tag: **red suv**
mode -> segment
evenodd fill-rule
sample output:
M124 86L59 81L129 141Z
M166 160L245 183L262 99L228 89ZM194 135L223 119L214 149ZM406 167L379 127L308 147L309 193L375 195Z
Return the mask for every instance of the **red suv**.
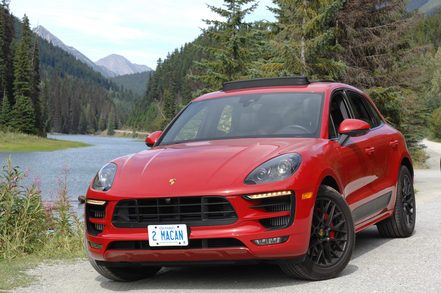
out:
M312 280L328 279L337 276L348 264L354 248L356 232L375 224L384 237L409 237L414 229L416 217L412 162L402 134L387 124L369 98L357 88L330 81L310 81L305 77L280 77L227 82L222 91L206 94L194 100L178 114L163 132L154 132L145 140L150 149L115 159L101 168L89 187L85 208L85 248L91 265L102 275L115 281L129 281L154 276L163 266L214 265L266 262L278 264L285 273L293 277Z

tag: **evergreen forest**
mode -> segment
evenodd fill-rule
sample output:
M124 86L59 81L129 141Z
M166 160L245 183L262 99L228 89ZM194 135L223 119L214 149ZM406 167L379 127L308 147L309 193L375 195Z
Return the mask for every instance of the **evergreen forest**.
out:
M163 60L159 59L154 74L147 84L146 93L129 114L125 122L128 127L150 131L162 130L180 110L194 98L206 92L221 90L223 82L235 80L295 75L304 75L311 79L329 79L358 87L369 95L387 120L404 134L409 148L415 157L421 148L419 142L426 136L434 136L441 127L441 52L439 52L441 28L441 11L437 10L429 16L406 10L406 2L398 0L389 1L373 0L333 0L321 1L299 0L273 0L274 8L268 8L276 18L275 22L246 22L244 17L253 13L258 4L256 0L225 0L221 7L206 5L224 20L204 20L208 25L208 29L203 29L199 37L171 53Z
M196 97L207 92L221 90L223 82L244 79L299 75L304 75L311 79L329 79L358 87L369 95L387 120L405 135L408 146L414 156L418 152L421 139L428 136L441 138L441 26L441 10L434 10L429 16L406 10L406 1L358 0L273 0L272 8L268 8L275 18L275 22L261 21L247 22L246 17L253 14L259 2L255 0L225 0L222 6L218 7L207 4L210 10L219 15L221 20L204 19L207 26L196 39L181 46L158 61L154 72L107 79L67 53L33 34L26 15L20 20L11 15L7 0L2 0L0 18L0 127L22 132L44 136L49 132L70 133L93 133L107 129L110 135L115 128L127 127L136 130L152 131L164 129L176 114Z
M111 134L114 129L122 127L125 123L125 119L134 104L139 101L141 96L94 71L92 68L78 60L72 55L46 41L33 33L30 28L29 20L25 14L21 20L10 13L8 0L2 0L0 14L0 130L16 131L45 137L48 132L71 134L89 134L105 130Z

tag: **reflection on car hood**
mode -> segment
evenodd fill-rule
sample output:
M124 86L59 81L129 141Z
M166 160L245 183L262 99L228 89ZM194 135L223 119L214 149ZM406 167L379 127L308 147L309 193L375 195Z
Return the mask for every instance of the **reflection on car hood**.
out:
M209 141L170 145L156 148L114 160L118 166L118 170L111 193L116 195L123 194L133 197L180 195L184 196L193 195L212 195L207 193L221 189L228 193L228 189L242 185L245 178L254 168L271 158L277 156L281 153L297 151L317 143L317 139L291 139L244 139Z

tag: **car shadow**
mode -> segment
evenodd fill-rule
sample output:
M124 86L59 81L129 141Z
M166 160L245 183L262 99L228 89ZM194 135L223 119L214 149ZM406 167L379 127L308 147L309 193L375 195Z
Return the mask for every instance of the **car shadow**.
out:
M352 261L363 255L372 251L389 242L395 238L386 238L382 237L375 226L371 226L361 231L356 234L356 241L354 251L352 257Z
M164 268L152 278L134 282L126 283L122 283L111 281L101 276L96 277L96 281L101 283L101 287L111 291L123 291L148 289L151 290L184 290L188 289L199 290L207 290L211 289L224 290L257 289L274 288L299 285L309 282L290 278L276 265L262 264L256 265L205 267L178 267ZM357 234L356 244L352 258L354 260L361 256L371 253L393 239L382 238L375 227L370 227ZM346 268L337 278L348 276L356 272L358 267L350 263Z

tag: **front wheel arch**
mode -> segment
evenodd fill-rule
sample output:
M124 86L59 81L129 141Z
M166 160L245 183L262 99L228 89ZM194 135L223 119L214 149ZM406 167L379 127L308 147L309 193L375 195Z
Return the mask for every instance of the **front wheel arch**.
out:
M311 280L320 280L329 279L337 276L347 265L351 258L355 244L355 229L351 211L344 198L334 189L325 185L321 185L317 193L313 209L310 238L305 260L299 264L280 264L281 269L288 275L295 278Z

